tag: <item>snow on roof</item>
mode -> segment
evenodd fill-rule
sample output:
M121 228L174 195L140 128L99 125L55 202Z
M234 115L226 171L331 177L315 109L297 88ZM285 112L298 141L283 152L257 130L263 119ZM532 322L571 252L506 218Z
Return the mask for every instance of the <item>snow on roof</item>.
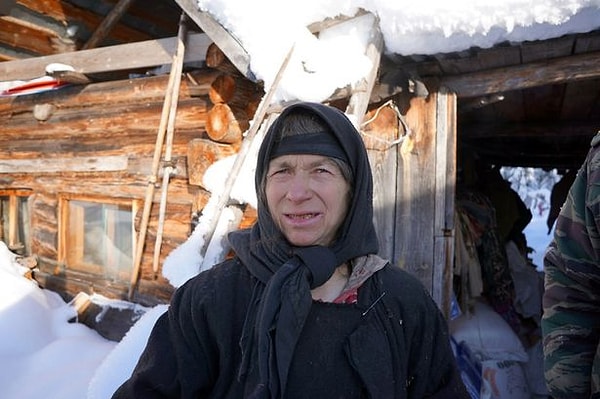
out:
M549 39L571 33L582 33L600 28L600 0L546 0L542 1L522 0L429 0L410 1L402 0L356 0L336 1L306 0L301 2L285 0L275 2L268 0L249 1L245 0L198 0L198 9L208 12L239 40L251 58L251 69L258 78L263 80L268 88L288 51L294 45L294 53L277 97L286 100L296 99L322 101L337 87L343 87L343 83L364 75L364 69L369 67L365 55L355 50L364 48L356 43L365 41L365 26L355 26L334 35L314 36L308 30L309 24L342 15L354 16L361 8L377 16L384 41L384 52L405 55L427 55L460 51L473 47L489 48L499 43Z

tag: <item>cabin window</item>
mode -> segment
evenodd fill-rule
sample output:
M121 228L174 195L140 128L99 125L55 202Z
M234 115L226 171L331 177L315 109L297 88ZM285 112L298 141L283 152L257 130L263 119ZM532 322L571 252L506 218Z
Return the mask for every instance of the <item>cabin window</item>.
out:
M11 251L20 255L29 255L31 252L30 247L29 212L28 201L31 191L27 190L0 190L0 215L1 221L0 240L4 242Z
M61 241L59 253L59 259L67 269L95 274L112 281L129 281L133 265L135 241L134 228L134 216L137 209L135 200L122 201L75 198L65 198L60 200L61 224Z

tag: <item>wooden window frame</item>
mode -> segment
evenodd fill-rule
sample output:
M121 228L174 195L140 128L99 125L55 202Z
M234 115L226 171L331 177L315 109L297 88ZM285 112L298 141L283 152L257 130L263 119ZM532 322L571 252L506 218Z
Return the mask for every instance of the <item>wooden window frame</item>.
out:
M8 237L4 237L4 229L5 221L2 219L1 230L1 238L10 250L21 255L29 255L30 249L29 240L30 242L30 225L24 219L20 212L21 203L18 199L25 198L27 203L32 194L32 190L26 189L2 189L0 192L0 197L8 197ZM28 217L30 217L29 207L27 209ZM20 241L21 232L23 237L23 242ZM3 212L0 216L0 220L3 216Z
M120 199L105 197L68 194L59 194L59 234L58 257L59 264L63 265L66 269L90 274L106 278L110 280L127 282L130 278L130 274L133 269L133 257L135 253L136 243L135 217L139 211L140 201L136 199ZM132 261L130 266L125 273L116 270L109 270L108 264L110 260L104 264L98 264L84 260L85 220L82 206L73 210L70 206L72 201L94 204L99 206L108 205L114 205L128 207L131 213L131 231ZM109 221L105 233L115 233L115 224ZM75 218L75 222L79 227L73 232L71 228L72 218Z

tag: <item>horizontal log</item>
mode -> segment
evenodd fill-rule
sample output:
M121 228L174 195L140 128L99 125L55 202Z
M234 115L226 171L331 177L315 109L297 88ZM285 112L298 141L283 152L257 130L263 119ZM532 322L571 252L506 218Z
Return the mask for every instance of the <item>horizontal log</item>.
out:
M163 104L168 78L167 74L159 76L95 83L82 86L74 85L55 90L34 94L12 97L6 97L0 98L0 118L4 119L30 111L37 104L48 103L62 109L85 109L126 106L133 103L140 106L155 103ZM207 68L187 74L190 78L182 79L179 96L179 101L192 100L189 88L193 85L197 94L201 90L206 97L211 84L219 74ZM196 101L201 99L192 99Z
M149 179L149 176L144 174L134 175L111 173L62 173L55 175L46 174L42 175L29 174L5 176L0 174L0 182L5 189L25 187L31 188L36 193L42 193L46 195L55 196L61 193L73 195L82 195L121 199L144 199ZM190 186L187 179L173 177L169 183L169 203L180 204L190 204L194 201L194 197L199 188ZM153 198L153 202L158 203L160 199L160 189L156 192Z
M83 157L35 159L10 159L0 160L0 173L41 173L64 172L105 172L127 170L128 161L127 156L110 156L106 157Z
M70 148L75 151L82 146L97 144L99 149L119 148L133 144L142 144L150 141L154 143L160 122L160 112L163 104L156 103L152 105L136 104L125 107L96 107L92 109L79 109L57 108L55 112L48 120L41 122L34 117L33 112L16 115L3 120L3 133L0 137L0 143L7 142L6 146L0 148L26 148L30 140L38 141L44 140L50 148L61 151L61 148ZM207 118L205 102L198 99L188 102L183 102L178 106L174 140L179 141L190 135L197 137L202 136ZM119 142L113 141L120 138L130 138L131 142ZM69 143L63 140L74 140ZM109 136L114 140L106 140ZM78 151L86 151L83 147ZM12 142L17 139L21 142Z
M152 172L152 158L145 156L154 149L148 146L142 157L136 157L132 154L125 156L121 155L86 157L55 157L43 158L38 154L36 158L6 159L0 159L0 174L12 175L27 174L33 174L37 175L59 173L63 175L70 173L114 172L121 172L118 178L124 179L124 174L149 176ZM174 156L169 164L173 168L170 175L173 178L187 179L187 156ZM160 164L157 175L161 179L164 171L164 164ZM177 148L179 154L184 148L183 144Z

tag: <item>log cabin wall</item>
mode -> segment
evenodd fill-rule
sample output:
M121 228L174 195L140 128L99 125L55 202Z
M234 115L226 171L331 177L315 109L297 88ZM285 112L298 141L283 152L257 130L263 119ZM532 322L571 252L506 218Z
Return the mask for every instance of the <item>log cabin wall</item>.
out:
M115 238L119 231L105 225L105 236L85 237L93 226L85 224L92 215L89 204L100 204L101 219L106 225L124 209L131 213L132 239L128 240L129 248L104 252L131 256L140 227L141 212L149 182L153 180L152 166L168 76L164 75L70 86L35 94L0 98L0 119L3 125L0 140L0 196L6 209L16 197L20 202L20 230L25 242L13 241L13 250L38 257L38 270L34 275L41 285L71 296L79 292L98 293L114 298L126 298L131 269L107 271L97 267L85 251L92 246L106 248L106 237ZM208 93L216 91L212 83L224 73L217 69L205 67L184 74L179 95L172 149L172 165L176 168L170 179L159 265L175 247L185 242L192 230L192 215L199 213L211 194L202 187L202 174L211 163L236 151L241 135L224 143L212 140L205 131L210 111L215 106ZM154 245L157 234L161 188L155 188L137 287L132 300L149 305L168 301L173 289L167 280L152 270ZM154 187L159 187L165 162L161 163ZM238 121L242 126L248 123L247 118ZM86 222L77 224L78 216ZM235 101L242 101L235 95Z

